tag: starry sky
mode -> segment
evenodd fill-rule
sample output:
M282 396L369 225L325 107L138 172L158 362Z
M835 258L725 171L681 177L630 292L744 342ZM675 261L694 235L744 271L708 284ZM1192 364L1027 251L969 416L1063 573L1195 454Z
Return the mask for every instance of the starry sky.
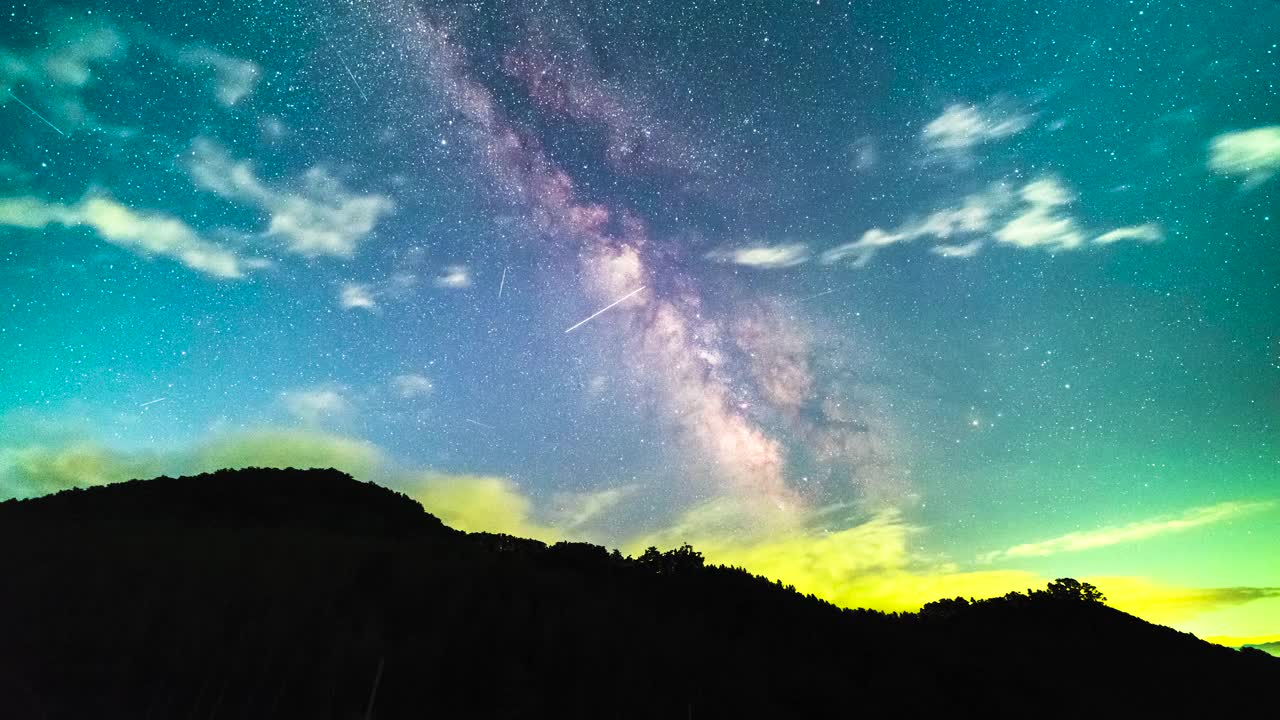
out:
M335 466L407 492L456 528L594 541L631 552L690 541L714 561L743 565L845 605L909 610L939 596L998 594L1066 575L1095 581L1119 608L1223 642L1280 640L1280 73L1280 2L965 1L348 1L15 4L0 19L0 497L24 497L79 485L240 465Z

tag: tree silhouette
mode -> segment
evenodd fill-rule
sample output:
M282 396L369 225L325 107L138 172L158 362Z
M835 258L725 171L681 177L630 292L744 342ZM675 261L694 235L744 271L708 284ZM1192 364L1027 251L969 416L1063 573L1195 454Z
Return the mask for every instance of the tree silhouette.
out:
M1106 598L1098 588L1087 582L1081 582L1071 578L1060 578L1048 584L1046 591L1047 595L1055 599L1100 604L1105 602Z
M658 575L669 575L686 574L699 571L704 567L705 561L703 555L687 543L663 553L652 545L635 561L641 566Z
M946 598L924 604L919 613L922 618L948 620L969 609L971 602L962 597L951 599Z

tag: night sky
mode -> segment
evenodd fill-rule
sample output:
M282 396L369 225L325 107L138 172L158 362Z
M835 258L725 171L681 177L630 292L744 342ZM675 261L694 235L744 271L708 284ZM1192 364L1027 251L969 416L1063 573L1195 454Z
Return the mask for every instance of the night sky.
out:
M1008 1L282 2L18 4L0 18L0 498L33 496L69 486L245 465L335 466L407 492L456 528L594 541L631 552L690 541L714 561L739 564L846 605L908 610L942 595L995 595L1066 575L1094 581L1121 608L1222 642L1280 640L1280 4L1275 2Z

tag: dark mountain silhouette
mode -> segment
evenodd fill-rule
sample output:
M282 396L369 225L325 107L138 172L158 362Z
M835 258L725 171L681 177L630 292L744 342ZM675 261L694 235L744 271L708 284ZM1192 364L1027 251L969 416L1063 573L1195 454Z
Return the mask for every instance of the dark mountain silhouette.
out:
M647 552L635 560L584 543L544 543L502 535L456 532L401 495L331 470L245 470L119 484L0 504L0 539L5 550L0 594L0 718L815 718L819 717L1221 715L1244 711L1274 712L1274 688L1280 685L1280 660L1209 644L1106 607L1092 586L1064 579L1043 590L978 601L944 600L907 615L842 609L738 569L707 566L693 547Z

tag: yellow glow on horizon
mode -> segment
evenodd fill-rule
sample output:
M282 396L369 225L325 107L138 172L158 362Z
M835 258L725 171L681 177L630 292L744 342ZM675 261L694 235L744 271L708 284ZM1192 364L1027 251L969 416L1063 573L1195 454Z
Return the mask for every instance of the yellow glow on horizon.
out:
M563 538L557 529L532 521L533 505L513 481L505 477L472 475L453 475L437 473L423 473L415 477L415 486L408 494L450 527L467 532L486 532L499 533L551 542Z
M0 449L0 468L7 469L5 491L25 497L77 486L166 474L179 474L239 466L336 467L405 491L447 524L460 530L498 532L553 543L560 540L603 540L609 533L594 534L637 488L628 486L578 493L561 493L537 500L507 477L390 469L383 453L370 443L324 433L263 430L219 437L188 449L166 453L121 452L85 441L58 446L34 444ZM900 510L887 507L841 529L814 528L825 515L821 510L783 509L723 497L692 507L655 529L625 538L618 544L623 551L636 556L651 544L665 550L688 541L712 563L737 566L842 606L911 612L928 602L948 597L983 598L1040 587L1059 576L1033 566L1014 569L981 562L966 566L947 558L926 554L914 540L924 529L911 525ZM1121 572L1110 576L1076 576L1101 588L1111 606L1147 620L1231 645L1276 641L1280 636L1280 578L1255 572L1250 585L1238 587L1191 587ZM1114 547L1172 532L1232 520L1275 502L1227 503L1095 531L1083 531L1035 545L1070 551L1081 537L1105 537ZM1252 535L1248 547L1257 547L1258 536Z

